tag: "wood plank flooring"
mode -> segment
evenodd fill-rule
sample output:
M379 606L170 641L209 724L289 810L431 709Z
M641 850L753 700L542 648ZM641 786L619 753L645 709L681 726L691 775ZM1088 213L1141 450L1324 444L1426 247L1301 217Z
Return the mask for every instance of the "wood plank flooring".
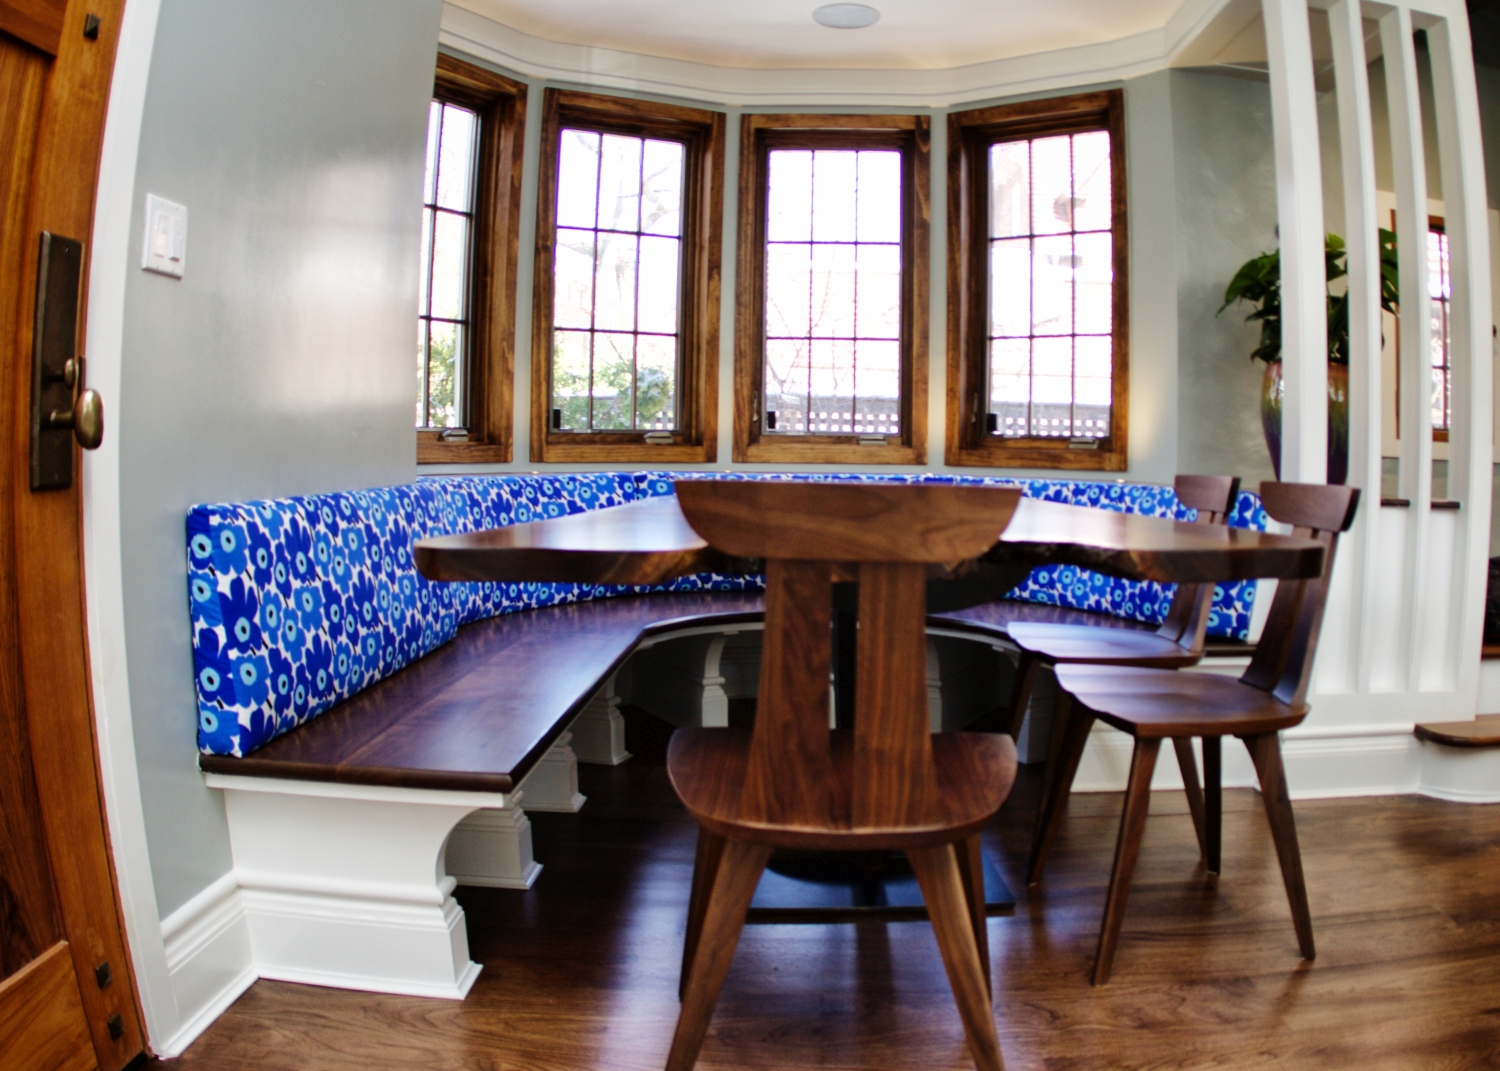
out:
M1320 958L1302 964L1259 797L1247 790L1226 791L1222 880L1207 882L1182 795L1156 792L1111 983L1098 990L1087 984L1119 816L1119 794L1076 795L1041 888L1026 891L1021 880L1039 780L1031 768L986 840L1021 899L1014 916L990 919L996 1018L1010 1071L1326 1068L1365 1071L1458 1071L1500 1067L1500 807L1453 804L1415 797L1310 801L1296 806ZM532 814L537 856L546 869L529 893L461 888L472 956L486 967L466 1002L451 1002L257 982L170 1067L171 1071L278 1071L424 1069L440 1071L572 1071L661 1068L675 1025L677 977L695 834L666 783L660 724L632 712L628 740L636 757L620 767L579 769L587 804L579 815ZM921 922L747 926L698 1066L702 1068L967 1069L973 1067L929 925Z

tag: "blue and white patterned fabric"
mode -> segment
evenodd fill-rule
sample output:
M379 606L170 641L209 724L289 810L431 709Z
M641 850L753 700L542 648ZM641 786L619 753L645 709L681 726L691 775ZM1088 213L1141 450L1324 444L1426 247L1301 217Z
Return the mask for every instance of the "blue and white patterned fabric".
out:
M654 591L750 590L764 586L759 576L698 574L655 587L525 583L432 583L415 572L412 542L429 536L485 529L587 511L672 493L674 478L772 479L1020 486L1029 497L1189 520L1170 489L1153 485L913 474L839 474L606 472L427 477L409 485L250 503L197 506L187 517L190 608L199 717L199 747L204 753L243 755L317 715L450 640L459 626L499 614L620 594ZM1170 601L1172 586L1124 581L1067 566L1038 568L1009 597L1160 622ZM1255 585L1250 582L1219 587L1208 632L1213 636L1247 636ZM1242 493L1230 523L1263 530L1268 520L1256 496Z

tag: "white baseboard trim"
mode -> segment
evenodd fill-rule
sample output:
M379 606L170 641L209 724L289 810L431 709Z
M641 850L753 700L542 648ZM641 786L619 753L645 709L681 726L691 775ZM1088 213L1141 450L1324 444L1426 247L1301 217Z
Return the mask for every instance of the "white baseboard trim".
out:
M177 1010L178 1029L168 1038L152 1042L158 1055L171 1058L180 1054L259 977L251 942L249 926L241 900L237 874L230 871L169 916L161 924L170 983Z

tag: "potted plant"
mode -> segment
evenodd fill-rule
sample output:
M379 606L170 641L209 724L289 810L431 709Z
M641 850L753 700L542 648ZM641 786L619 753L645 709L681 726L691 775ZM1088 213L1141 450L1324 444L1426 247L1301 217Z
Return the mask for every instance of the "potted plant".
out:
M1282 401L1283 397L1279 249L1260 254L1242 265L1226 289L1220 312L1240 300L1255 306L1245 320L1261 322L1260 344L1250 353L1251 360L1263 360L1267 366L1262 386L1261 421L1275 472L1280 479ZM1328 364L1329 368L1328 483L1343 484L1348 476L1348 368L1349 355L1348 292L1334 293L1330 288L1327 298ZM1381 307L1394 314L1398 312L1398 270L1395 232L1383 228L1379 230ZM1326 280L1329 284L1347 274L1344 240L1331 232L1325 239Z

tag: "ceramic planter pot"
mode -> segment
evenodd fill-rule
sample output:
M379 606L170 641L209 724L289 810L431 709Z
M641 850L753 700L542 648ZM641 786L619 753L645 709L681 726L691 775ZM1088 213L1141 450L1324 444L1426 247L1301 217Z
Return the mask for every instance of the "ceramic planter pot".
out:
M1349 413L1347 365L1330 363L1328 367L1328 405L1327 483L1344 484L1347 478ZM1282 362L1268 362L1262 385L1261 417L1264 434L1277 478L1281 477L1281 440L1283 393Z

